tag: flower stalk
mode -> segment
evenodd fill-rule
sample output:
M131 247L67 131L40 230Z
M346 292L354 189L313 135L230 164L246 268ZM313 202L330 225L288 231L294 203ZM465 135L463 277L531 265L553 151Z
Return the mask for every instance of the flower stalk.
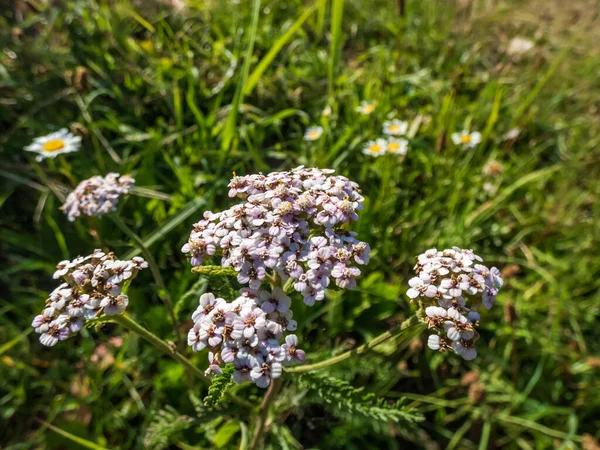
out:
M293 367L285 368L285 371L289 373L300 373L320 370L348 359L353 356L363 354L375 347L387 341L404 333L410 328L419 324L419 314L414 314L408 319L388 331L384 332L367 343L355 349L346 352L342 354L317 363Z
M269 408L273 400L281 388L283 383L283 378L281 377L273 380L266 393L260 406L260 411L255 424L251 444L250 442L249 450L257 450L260 446L261 442L267 420Z
M182 344L182 340L178 325L178 322L173 309L172 302L165 283L160 273L157 263L149 250L145 245L142 239L132 230L124 222L117 214L111 214L110 217L121 230L138 245L151 270L154 279L159 289L159 296L164 303L170 317L175 334L175 338L178 345Z
M210 381L208 377L186 357L177 351L177 349L148 330L125 314L110 316L110 320L135 333L153 345L162 352L170 356L181 364L192 374L197 378L201 380L208 385Z
M196 366L187 358L176 349L174 345L170 344L157 336L132 319L128 315L123 314L110 317L110 320L122 326L132 332L138 335L162 352L168 355L184 366L187 371L206 384L210 384L210 379ZM239 405L248 408L254 408L254 405L239 398L229 393L225 393L228 398Z

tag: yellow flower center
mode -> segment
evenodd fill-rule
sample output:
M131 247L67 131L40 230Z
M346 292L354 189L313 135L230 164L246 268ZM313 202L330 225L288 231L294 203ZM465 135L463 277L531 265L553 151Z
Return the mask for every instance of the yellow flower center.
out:
M373 112L374 110L374 106L370 104L368 104L363 106L363 112L367 114L369 114Z
M377 144L376 144L369 146L369 151L372 153L377 153L381 151L381 146Z
M319 132L317 131L313 131L309 132L309 138L312 139L317 139L319 136Z
M398 125L394 125L390 126L390 131L393 132L399 132L400 130L400 126Z
M393 152L395 152L399 150L400 149L400 145L398 143L394 142L388 144L388 151Z
M54 152L60 150L65 147L65 143L64 141L60 139L55 139L57 140L51 140L47 142L43 145L42 150L45 152Z
M471 136L469 135L462 135L461 138L460 137L462 143L465 144L471 143Z

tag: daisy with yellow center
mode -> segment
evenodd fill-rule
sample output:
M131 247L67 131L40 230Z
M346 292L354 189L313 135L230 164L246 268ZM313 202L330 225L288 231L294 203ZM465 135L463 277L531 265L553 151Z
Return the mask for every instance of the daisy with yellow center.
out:
M390 137L387 141L387 149L386 147L387 153L398 155L406 155L408 148L408 141L404 139L398 138L394 138Z
M368 141L363 149L363 153L370 156L377 157L382 155L386 153L387 147L387 143L385 139L380 138L373 141Z
M400 136L406 134L408 127L408 122L404 121L401 121L397 119L393 119L393 120L385 122L383 126L383 130L384 134L394 136Z
M306 131L304 135L304 140L307 141L314 141L320 138L323 132L323 128L319 126L312 126L314 127L309 127Z
M356 108L356 111L364 115L369 115L374 112L375 108L374 104L367 101L362 101L360 105Z
M470 148L474 148L480 143L482 138L481 133L477 132L469 132L468 130L464 130L458 134L458 132L452 133L451 138L454 144L462 146L465 149Z
M81 137L75 136L66 129L62 129L58 131L42 137L35 138L32 144L24 148L24 150L33 152L38 154L35 160L40 161L47 158L54 158L58 155L77 151L80 149L81 141Z

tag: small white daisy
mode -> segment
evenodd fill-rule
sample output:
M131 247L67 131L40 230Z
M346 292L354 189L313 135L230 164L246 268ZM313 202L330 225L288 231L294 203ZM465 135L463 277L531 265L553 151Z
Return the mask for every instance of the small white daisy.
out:
M459 133L452 133L451 138L455 145L461 145L464 149L470 148L474 148L480 143L482 138L481 133L477 132L471 132L471 134L468 130L464 130Z
M390 121L386 121L383 125L383 130L384 134L395 136L398 136L406 134L408 127L408 122L404 121L401 121L397 119L394 119Z
M387 143L385 139L380 138L373 141L368 141L363 150L364 154L376 157L383 155L386 151L387 147Z
M81 141L81 137L73 135L65 128L58 131L42 137L35 138L32 144L24 148L24 150L39 153L35 160L40 161L47 158L54 158L58 155L68 153L75 152L80 149Z
M309 127L306 131L304 135L304 140L307 141L314 141L320 138L323 132L323 128L319 126L312 126L314 127Z
M386 151L391 154L400 155L406 155L408 148L408 141L404 139L400 138L393 138L389 137L387 141Z
M367 101L362 101L360 105L356 108L356 111L364 115L369 115L374 112L376 106L372 103Z

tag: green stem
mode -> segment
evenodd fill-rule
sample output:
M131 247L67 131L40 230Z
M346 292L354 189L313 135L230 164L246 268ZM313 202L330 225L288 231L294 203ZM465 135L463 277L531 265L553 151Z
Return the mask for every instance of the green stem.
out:
M266 393L260 406L260 413L256 420L251 443L248 450L256 450L260 445L264 431L268 415L269 407L271 403L280 389L283 383L283 376L273 380Z
M170 296L157 264L149 249L145 245L142 239L132 230L124 222L117 214L111 214L110 216L117 226L130 238L138 245L151 270L154 279L159 289L161 299L165 305L169 314L175 334L176 341L179 346L183 343L180 333L177 320L175 315Z
M350 358L355 355L360 355L396 336L400 335L411 327L419 323L419 319L418 314L415 314L400 324L376 337L367 343L355 349L346 352L337 356L317 363L284 369L288 372L293 373L299 373L313 371L322 369Z
M154 334L126 315L116 315L110 317L110 320L115 322L121 325L125 328L135 333L153 345L158 349L164 353L167 354L180 363L196 377L200 379L207 384L211 384L209 378L187 358L178 352L176 348Z
M125 314L106 317L110 320L135 333L153 345L162 352L168 355L184 366L188 372L208 385L211 381L206 375L187 358L177 350L174 346L163 340ZM228 398L239 405L248 408L253 408L256 406L229 393L225 393Z

